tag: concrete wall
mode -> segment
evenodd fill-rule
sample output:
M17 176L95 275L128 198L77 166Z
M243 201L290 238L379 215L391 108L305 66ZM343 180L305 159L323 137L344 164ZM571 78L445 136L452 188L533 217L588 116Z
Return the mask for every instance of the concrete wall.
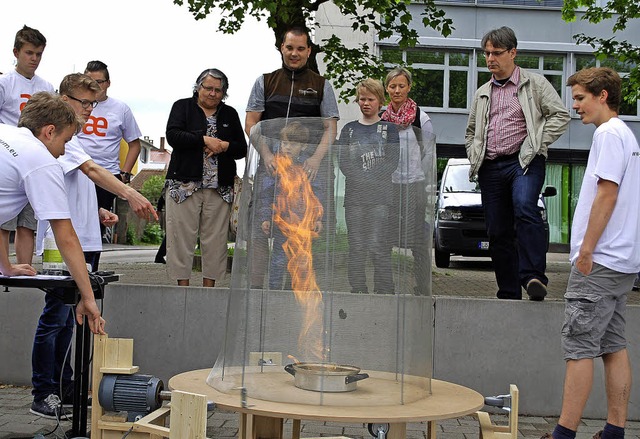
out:
M520 409L522 414L543 416L559 414L564 370L559 341L559 333L563 315L563 303L557 302L499 301L495 299L456 298L439 296L434 298L434 377L468 386L487 396L508 392L508 383L517 383L521 393ZM170 377L180 372L211 367L215 361L224 336L227 290L219 289L164 287L115 284L107 287L104 308L109 337L134 338L134 364L140 366L140 372L157 376L167 382ZM30 384L31 346L37 320L43 304L43 293L38 290L11 288L9 292L0 292L0 321L3 325L0 340L0 383ZM637 348L640 335L640 307L630 306L627 313L629 348L635 378L640 376L640 355ZM601 362L597 361L593 393L585 412L585 417L605 418L606 410ZM631 397L629 418L640 421L640 391L634 386ZM361 318L367 318L368 313L360 313ZM381 353L372 349L375 356Z

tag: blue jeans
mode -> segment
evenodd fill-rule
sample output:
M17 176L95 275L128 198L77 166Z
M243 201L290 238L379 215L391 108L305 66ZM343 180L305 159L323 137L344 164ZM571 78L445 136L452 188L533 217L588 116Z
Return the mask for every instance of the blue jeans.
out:
M71 385L73 373L71 365L71 350L70 346L72 338L74 325L74 311L73 306L67 305L60 299L48 293L45 296L45 305L39 320L34 339L32 354L32 382L33 388L32 392L35 401L41 401L49 395L54 393L60 396L60 387L64 390ZM85 252L85 262L92 264L92 271L97 271L97 256L100 252ZM61 296L62 292L58 289L57 293Z
M547 286L548 280L545 274L546 264L546 236L538 202L539 197L545 177L545 157L538 154L530 163L526 170L521 168L517 154L492 160L484 160L478 174L490 245L490 253L493 263L498 289L497 297L505 299L522 299L522 289L534 277Z

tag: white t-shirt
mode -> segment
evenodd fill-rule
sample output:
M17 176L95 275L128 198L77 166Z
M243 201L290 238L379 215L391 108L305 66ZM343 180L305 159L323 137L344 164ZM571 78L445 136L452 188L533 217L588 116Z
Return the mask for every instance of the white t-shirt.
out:
M102 251L102 245L96 192L95 185L79 168L82 164L91 159L82 147L78 138L74 136L65 146L65 154L59 157L58 161L63 168L65 186L67 192L72 224L78 237L83 251L87 252ZM48 221L38 221L38 225L36 237L36 251L38 255L42 254L44 247L44 235L49 224Z
M636 273L640 271L640 199L638 195L640 186L640 149L634 135L624 122L617 118L613 118L599 126L594 133L593 140L572 226L571 248L570 261L575 262L586 231L593 202L596 197L598 179L604 179L618 184L618 198L611 216L593 252L593 261L612 270L623 273Z
M120 150L120 140L124 139L128 143L137 139L142 135L130 108L124 102L108 97L105 101L99 102L88 119L78 136L84 149L98 165L103 167L113 174L118 174L120 170L119 154Z
M0 124L0 224L17 216L27 203L30 202L38 219L63 219L70 218L70 214L62 169L60 165L47 149L45 145L33 135L29 129Z
M0 123L17 126L19 117L22 109L30 97L37 92L44 91L53 92L54 88L51 84L35 74L31 79L28 79L14 70L0 76Z

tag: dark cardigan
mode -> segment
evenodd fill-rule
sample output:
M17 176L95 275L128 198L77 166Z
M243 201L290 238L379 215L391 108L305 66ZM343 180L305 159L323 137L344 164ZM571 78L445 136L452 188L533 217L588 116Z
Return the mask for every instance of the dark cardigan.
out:
M206 117L203 111L197 104L197 96L176 101L172 107L167 124L166 135L169 145L173 148L166 178L181 181L200 181L203 176L203 163L204 141L203 137L206 133L207 125ZM218 138L229 142L229 148L224 152L218 155L218 183L223 186L233 186L236 167L235 160L246 157L247 151L247 144L238 114L234 108L221 102L217 112L217 128Z

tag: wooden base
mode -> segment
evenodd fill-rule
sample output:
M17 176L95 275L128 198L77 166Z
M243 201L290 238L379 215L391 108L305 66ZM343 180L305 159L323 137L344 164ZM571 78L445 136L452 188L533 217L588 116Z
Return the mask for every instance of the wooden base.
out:
M170 389L206 395L207 400L214 401L219 409L241 413L240 439L283 439L282 424L285 419L294 419L293 439L299 438L299 420L306 419L347 423L389 423L391 427L387 435L387 439L404 439L406 435L406 423L427 421L429 437L435 437L434 421L459 417L473 413L484 406L484 397L478 393L463 386L438 380L431 380L432 391L431 395L406 404L370 405L339 404L339 400L333 405L318 405L268 401L247 396L246 404L243 404L239 389L224 394L205 383L210 369L202 369L177 375L171 378L168 384ZM347 400L360 397L355 391L336 396ZM384 373L369 372L371 376L385 377ZM366 379L358 384L365 387Z

